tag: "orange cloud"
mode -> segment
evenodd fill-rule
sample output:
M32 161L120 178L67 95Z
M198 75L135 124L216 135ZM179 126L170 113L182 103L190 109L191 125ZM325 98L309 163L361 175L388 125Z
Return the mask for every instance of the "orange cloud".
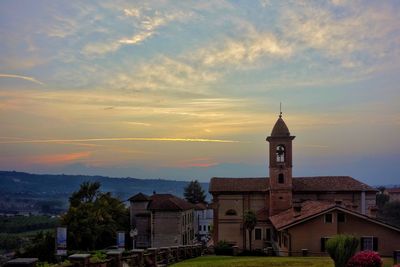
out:
M195 159L191 159L183 161L182 161L176 164L175 167L182 168L190 168L195 167L202 168L206 168L218 165L220 163L214 162L208 158L193 158Z
M48 165L54 165L66 163L74 161L79 159L86 158L90 156L91 152L87 151L83 151L83 152L70 153L64 154L53 154L36 156L32 159L32 163Z

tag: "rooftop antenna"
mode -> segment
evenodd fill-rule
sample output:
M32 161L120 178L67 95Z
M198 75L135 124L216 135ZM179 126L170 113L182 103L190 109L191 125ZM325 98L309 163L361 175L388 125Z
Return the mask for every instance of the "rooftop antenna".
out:
M283 117L282 116L282 104L280 101L280 111L279 118Z

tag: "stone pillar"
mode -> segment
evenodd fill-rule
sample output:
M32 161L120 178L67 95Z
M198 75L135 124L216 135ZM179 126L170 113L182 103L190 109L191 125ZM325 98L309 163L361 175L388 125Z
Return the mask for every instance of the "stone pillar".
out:
M134 249L130 251L132 254L136 256L136 262L139 267L145 266L144 265L144 250L142 249Z
M109 259L112 259L112 266L115 267L122 267L122 257L123 251L119 250L111 250L113 251L108 251L106 254Z
M307 257L308 255L308 249L302 249L301 252L302 250L302 255L303 257Z
M180 260L183 260L187 258L186 253L186 251L185 246L179 246L180 256L179 255Z
M161 258L162 256L163 264L166 264L168 267L169 261L170 263L170 259L171 249L168 247L161 247L160 250L162 253Z
M151 262L151 266L153 267L157 267L158 249L156 248L148 248L147 250L150 255L149 257Z
M179 248L178 246L175 246L171 247L171 253L174 260L174 262L179 262Z
M87 267L89 264L89 260L91 255L89 254L73 254L68 257L69 261L75 266L80 267Z
M36 267L37 261L38 263L38 258L18 258L11 260L7 262L6 262L4 266L11 267Z

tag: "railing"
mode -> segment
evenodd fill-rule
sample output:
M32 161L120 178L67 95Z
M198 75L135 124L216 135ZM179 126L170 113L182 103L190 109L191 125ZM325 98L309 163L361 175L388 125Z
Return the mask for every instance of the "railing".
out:
M75 254L70 256L69 259L74 267L155 267L168 266L174 263L191 258L201 256L203 249L201 245L185 245L187 246L164 247L160 248L136 249L124 252L124 251L115 250L107 252L107 261L96 263L90 263L89 260L90 255L86 254Z

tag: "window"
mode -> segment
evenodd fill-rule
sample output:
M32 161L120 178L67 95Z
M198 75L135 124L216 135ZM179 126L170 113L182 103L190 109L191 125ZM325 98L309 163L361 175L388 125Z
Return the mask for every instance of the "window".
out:
M376 237L371 236L367 237L361 237L361 241L360 244L361 250L370 250L377 251L378 249L378 238Z
M280 184L284 184L284 174L282 173L281 172L278 176L278 183Z
M327 213L326 215L325 213L325 223L332 223L333 220L332 219L333 217L331 213Z
M201 231L202 229L201 225L198 226L198 231Z
M226 215L230 216L234 216L238 214L237 213L235 210L231 209L230 208L227 212L226 210Z
M268 228L266 230L266 240L269 241L271 240L271 230L272 229Z
M285 160L285 146L281 144L276 147L276 161L279 162L284 162Z
M322 237L320 241L321 241L321 252L326 252L326 243L329 239L329 237Z
M285 234L283 237L283 245L284 247L288 247L288 238Z
M345 222L345 213L341 212L338 212L337 215L337 221L340 222Z
M209 224L208 226L208 231L212 230L211 229L211 226Z
M203 231L206 231L206 225L203 225Z
M261 240L262 238L262 232L261 228L256 228L255 231L255 240Z

